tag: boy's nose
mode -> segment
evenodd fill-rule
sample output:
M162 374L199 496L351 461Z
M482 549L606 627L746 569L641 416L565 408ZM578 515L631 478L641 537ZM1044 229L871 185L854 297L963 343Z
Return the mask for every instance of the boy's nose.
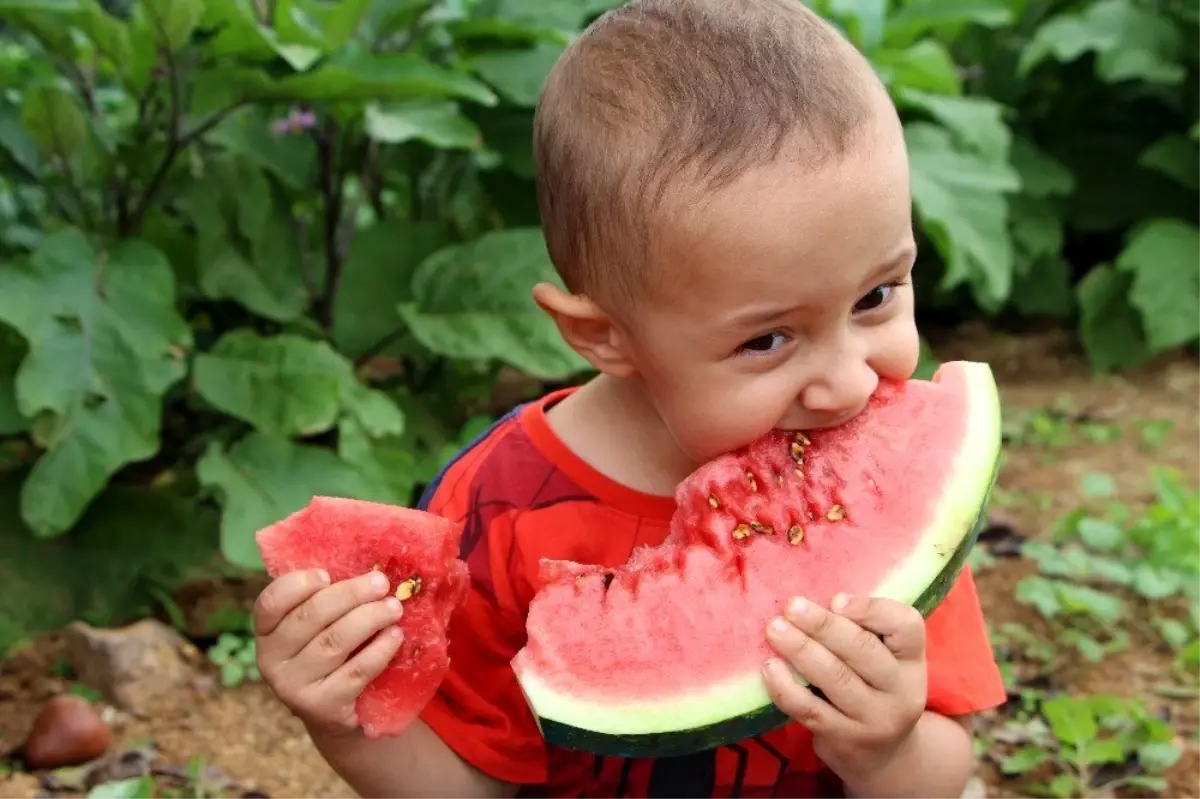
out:
M801 394L800 401L812 421L809 427L831 427L848 421L863 410L878 384L878 375L867 363L859 361L853 364L844 364L810 381Z

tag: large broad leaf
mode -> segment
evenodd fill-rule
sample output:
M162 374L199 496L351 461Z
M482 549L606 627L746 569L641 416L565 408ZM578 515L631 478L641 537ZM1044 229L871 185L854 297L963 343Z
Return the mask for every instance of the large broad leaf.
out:
M86 117L78 100L70 90L58 83L46 83L25 91L21 122L43 154L63 158L69 158L85 146L88 134Z
M1147 343L1152 350L1158 352L1196 341L1200 336L1200 230L1193 223L1172 219L1155 219L1144 224L1133 232L1117 260L1117 269L1133 274L1128 302L1140 313Z
M247 108L233 115L206 135L206 143L220 145L242 158L247 165L253 164L268 171L290 188L303 191L315 185L317 173L317 148L311 136L278 135L273 129L273 122L262 108Z
M496 97L487 87L464 74L438 66L416 55L404 53L375 53L353 50L323 64L309 72L289 76L262 86L253 99L266 99L316 101L334 101L400 99L423 97L460 98L486 105L495 105Z
M985 97L956 97L939 95L911 89L897 91L897 101L903 107L916 108L925 112L950 131L961 145L991 161L1008 161L1012 137L1011 130L1003 119L1004 107Z
M1093 367L1098 371L1142 365L1150 354L1146 345L1138 312L1131 306L1128 299L1133 277L1106 264L1094 268L1088 272L1075 288L1080 312L1080 341Z
M228 560L239 566L262 569L262 562L253 537L258 530L303 507L317 494L364 499L379 499L379 484L363 475L328 449L286 441L254 432L229 448L213 442L197 464L197 475L200 482L220 495L223 512L221 524L221 551Z
M962 94L962 80L957 66L945 45L935 39L923 39L904 49L881 49L874 53L871 60L874 67L890 90L897 92L901 90L917 90L942 95L956 96Z
M489 233L473 241L444 248L426 259L417 270L412 284L414 301L401 304L400 312L413 335L432 352L452 358L502 361L543 380L564 378L588 367L585 361L564 343L551 320L533 302L530 291L536 282L556 280L540 230L533 228L519 228Z
M1142 152L1137 160L1141 165L1173 180L1186 188L1194 190L1200 188L1200 150L1195 141L1181 135L1169 135L1159 140Z
M398 407L384 394L369 389L357 382L351 363L326 343L288 334L265 337L245 328L228 333L208 352L196 357L193 375L196 390L205 400L221 410L247 422L263 433L281 438L310 436L331 430L343 413L350 414L376 435L400 432L403 428L403 417Z
M476 73L496 89L509 101L520 106L532 108L537 103L543 83L551 68L564 49L560 44L549 42L540 42L531 49L515 51L494 51L478 55L472 62Z
M1013 271L1013 251L1008 229L1008 205L1006 195L1020 188L1019 175L1006 163L999 163L956 149L947 130L923 123L912 123L905 128L912 169L912 188L914 203L921 221L946 263L942 286L948 289L967 282L981 306L996 310L1010 295Z
M345 261L334 302L332 337L340 351L353 358L358 358L404 325L397 312L398 305L411 299L413 275L420 263L448 242L448 231L438 223L391 219L359 232Z
M98 496L69 535L41 540L24 525L19 508L21 474L0 475L0 567L0 655L30 635L58 628L78 618L97 625L118 625L149 614L160 597L170 593L212 560L218 546L217 515L164 490L121 486L110 487Z
M16 393L16 379L19 366L26 356L28 349L24 340L5 325L0 325L0 435L5 435L22 432L28 428L29 421L19 410Z
M339 424L338 453L341 459L356 469L364 485L359 498L408 506L412 504L414 487L423 476L421 468L423 459L409 438L401 436L375 437L354 418L345 418Z
M179 202L197 228L198 242L196 265L200 286L210 298L235 300L254 313L279 321L290 321L302 314L307 302L302 276L302 258L289 204L279 189L263 171L244 158L211 159L206 165L204 176L188 186Z
M128 240L108 251L96 251L79 230L68 229L49 235L27 262L0 266L0 317L28 340L31 349L17 376L17 400L24 416L43 416L41 432L46 449L25 483L22 495L22 516L39 535L54 535L68 530L114 472L126 464L152 457L159 449L163 393L185 374L183 358L191 344L191 332L175 309L174 278L165 256L142 241Z
M903 47L911 45L931 31L953 39L953 34L966 25L974 24L990 28L998 28L1010 24L1013 18L1012 0L957 0L950 2L943 0L908 0L891 14L887 21L884 42L891 47Z
M1070 63L1090 51L1096 55L1096 73L1104 82L1115 83L1135 79L1164 84L1177 84L1185 78L1186 70L1179 62L1182 47L1181 30L1168 17L1149 5L1127 0L1100 0L1080 10L1063 13L1040 26L1021 54L1018 69L1024 75L1048 58Z
M480 131L473 122L461 113L457 104L451 101L445 101L424 99L382 104L370 104L365 108L364 123L367 134L374 140L391 144L401 144L408 141L419 140L435 148L448 149L476 149L482 144Z

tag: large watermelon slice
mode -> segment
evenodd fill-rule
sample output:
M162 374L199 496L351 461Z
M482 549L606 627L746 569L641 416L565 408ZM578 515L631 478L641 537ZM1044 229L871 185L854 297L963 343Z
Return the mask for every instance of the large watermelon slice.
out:
M615 571L566 562L543 562L543 587L533 600L527 622L528 642L511 663L546 740L558 746L620 756L666 757L706 749L758 734L787 721L767 695L759 667L772 651L765 639L765 624L791 596L802 595L826 607L837 592L886 597L912 604L928 616L949 590L975 540L1001 452L999 398L990 368L982 363L954 362L942 365L931 381L915 380L882 384L864 412L840 428L803 433L775 432L746 448L706 463L677 488L677 508L666 544L636 551L628 563Z
M348 498L316 497L306 507L257 532L256 541L269 575L273 577L299 569L324 568L334 583L356 577L376 568L382 570L404 607L399 625L404 633L403 643L383 673L369 684L356 701L358 719L367 737L394 736L404 731L432 698L449 668L447 628L452 612L465 599L469 580L466 564L458 559L461 527L439 516L417 510Z

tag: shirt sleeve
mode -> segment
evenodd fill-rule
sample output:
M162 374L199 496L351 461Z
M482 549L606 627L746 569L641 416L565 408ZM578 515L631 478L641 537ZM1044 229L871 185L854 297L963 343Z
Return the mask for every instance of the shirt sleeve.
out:
M926 651L928 682L927 709L947 716L966 715L1002 705L1008 699L1002 676L995 659L970 568L965 566L945 599L926 620Z
M466 598L453 615L448 628L450 669L437 693L423 712L421 718L460 758L494 779L513 784L541 784L547 780L546 748L509 663L526 641L525 619L514 597L512 579L507 568L513 543L511 515L502 514L494 518L472 556L467 559L471 572L471 584Z

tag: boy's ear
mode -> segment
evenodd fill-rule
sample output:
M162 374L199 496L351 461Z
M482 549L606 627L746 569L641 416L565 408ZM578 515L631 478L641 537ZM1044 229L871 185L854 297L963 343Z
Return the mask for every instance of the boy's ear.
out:
M533 297L538 306L549 315L556 325L562 338L577 352L599 371L614 377L630 377L636 370L627 350L625 334L611 316L587 296L567 293L554 284L542 282L534 286Z

